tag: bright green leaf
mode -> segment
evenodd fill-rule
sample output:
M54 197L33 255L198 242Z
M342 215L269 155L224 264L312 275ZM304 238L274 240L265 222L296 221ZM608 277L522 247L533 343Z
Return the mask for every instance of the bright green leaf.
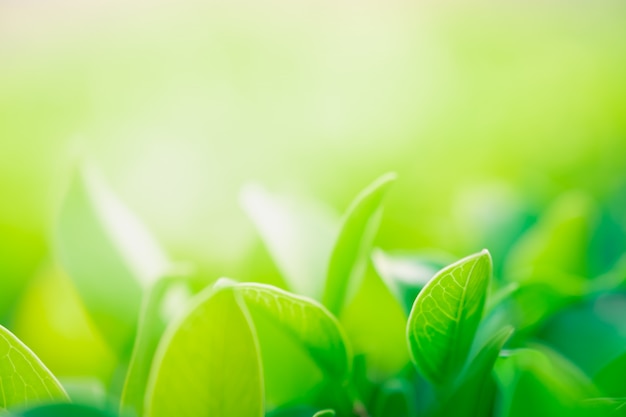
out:
M491 258L486 250L465 258L449 266L438 273L422 290L416 299L409 317L407 328L407 337L412 358L418 369L426 379L437 385L447 385L454 381L465 362L481 319L492 270Z
M290 290L302 295L308 296L318 300L321 298L325 279L326 267L329 261L333 243L337 233L339 220L337 215L329 208L314 200L271 194L259 186L251 185L243 189L241 198L243 207L254 223L260 235L286 281Z
M230 416L261 417L264 413L264 391L259 349L255 332L246 307L239 294L230 286L216 290L208 289L198 295L194 304L180 321L169 326L156 352L148 384L145 407L145 417L167 417Z
M348 377L350 370L350 355L346 338L337 319L328 312L325 307L311 299L295 295L269 285L252 283L236 284L235 290L241 294L250 311L253 319L258 315L262 315L278 324L284 331L288 333L305 349L324 372L330 377L339 381L343 381Z
M333 248L327 273L326 284L322 300L331 312L337 316L341 313L347 299L358 285L365 268L370 248L378 228L382 214L382 202L389 189L390 185L396 180L396 174L389 173L380 177L360 193L352 203L343 219L342 225L337 239Z
M67 401L67 396L61 385L34 353L6 328L0 326L0 410L37 403L56 401Z
M139 313L143 290L158 278L168 267L167 258L141 224L107 187L105 183L92 170L82 169L72 180L59 215L55 239L56 250L63 266L75 284L88 311L105 337L118 352L126 349L133 336Z

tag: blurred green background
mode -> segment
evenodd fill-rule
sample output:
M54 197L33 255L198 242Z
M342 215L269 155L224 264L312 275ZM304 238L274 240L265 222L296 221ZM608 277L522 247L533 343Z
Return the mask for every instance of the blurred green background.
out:
M341 212L363 186L384 171L397 171L399 180L390 193L377 244L386 249L439 249L459 257L488 246L499 268L513 243L563 193L574 190L600 208L590 227L620 231L610 245L596 248L597 267L589 274L606 272L624 250L623 230L626 224L626 5L620 1L456 1L436 2L322 0L198 1L121 1L85 3L74 0L30 1L4 0L0 6L0 323L10 326L60 377L107 374L116 360L93 328L51 249L51 232L63 194L77 161L86 158L100 168L117 194L141 218L175 260L192 261L208 276L275 282L276 269L239 204L240 189L252 180L278 191L295 191L316 197ZM377 343L381 358L388 358L383 343L393 344L383 337ZM379 283L363 289L374 293Z

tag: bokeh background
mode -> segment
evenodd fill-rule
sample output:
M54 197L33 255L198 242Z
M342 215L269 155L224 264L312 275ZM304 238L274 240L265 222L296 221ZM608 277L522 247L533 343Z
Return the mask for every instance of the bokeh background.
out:
M173 259L193 262L206 276L229 276L241 280L276 281L277 271L240 204L240 189L252 181L272 190L303 193L319 199L340 213L363 186L385 171L396 171L400 178L389 195L377 245L386 249L437 249L459 257L488 246L500 266L516 238L564 194L574 192L598 209L591 226L619 232L608 246L600 247L598 274L609 269L623 251L626 208L626 3L616 0L538 1L260 0L79 2L75 0L23 1L0 1L0 322L15 331L62 378L106 375L114 368L115 358L93 327L51 247L51 233L68 181L78 162L86 159L101 169L113 189L157 237ZM394 358L383 324L371 347L390 368L407 358Z

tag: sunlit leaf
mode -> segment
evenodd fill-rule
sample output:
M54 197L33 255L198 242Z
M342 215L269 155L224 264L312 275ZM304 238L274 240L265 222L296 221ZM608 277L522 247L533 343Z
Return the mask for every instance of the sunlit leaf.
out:
M4 327L0 326L0 410L33 404L54 401L67 401L67 396L61 385L35 354L14 335Z
M382 202L391 185L396 180L396 174L389 173L380 177L360 193L352 203L344 217L338 237L333 248L327 273L326 282L322 301L332 313L338 316L341 312L347 299L358 285L367 261L368 253L378 228L382 214Z
M273 194L256 185L250 185L243 189L241 197L243 207L254 223L260 235L286 281L290 290L296 293L317 299L321 299L325 279L326 267L329 261L333 243L337 233L339 222L338 216L329 208L316 201L299 197Z
M88 311L105 337L117 351L126 349L133 335L138 318L143 291L168 268L167 258L138 220L117 198L93 170L83 168L73 178L60 211L55 238L55 247L62 264L76 286Z
M253 319L258 315L262 315L276 322L285 331L298 341L327 375L337 380L341 381L346 379L350 370L350 355L347 345L347 340L338 322L324 307L313 300L298 296L268 285L251 283L235 285L236 291L242 295L245 302L249 308Z
M163 417L232 416L261 417L264 413L264 391L258 344L248 311L239 294L230 286L215 290L210 288L199 294L185 316L178 322L170 324L156 352L148 384L145 407L145 417Z
M423 376L436 385L448 385L455 379L465 362L482 316L492 269L490 256L487 250L465 258L440 271L422 290L416 299L409 317L407 328L407 336L412 359Z

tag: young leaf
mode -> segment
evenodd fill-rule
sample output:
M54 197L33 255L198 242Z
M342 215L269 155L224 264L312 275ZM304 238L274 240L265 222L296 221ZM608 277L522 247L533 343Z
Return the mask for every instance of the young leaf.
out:
M37 403L55 401L66 401L68 398L62 386L34 353L6 328L0 326L0 412L9 408Z
M282 290L265 284L247 283L235 285L236 291L241 294L254 320L257 315L263 315L276 323L286 332L296 339L324 372L328 376L337 381L344 381L348 377L350 370L350 357L346 337L337 320L320 304L312 300L300 296L294 295Z
M490 254L485 250L461 260L440 271L421 291L415 301L407 325L407 337L412 360L426 379L438 386L447 385L454 381L465 362L481 319L492 269Z
M337 239L331 254L322 301L335 316L339 316L350 293L357 285L367 261L367 254L377 231L382 213L382 202L390 186L396 180L396 175L391 172L377 179L358 195L349 208L345 216Z
M507 326L493 335L481 349L478 354L470 363L461 376L459 382L452 395L441 407L439 415L444 416L453 415L457 417L489 416L492 411L496 388L492 374L493 368L502 348L513 332L513 327Z
M375 249L372 254L372 258L374 266L378 274L403 308L408 317L417 294L437 272L453 261L447 261L447 256L440 255L434 256L428 256L416 254L399 254L387 253L379 249Z
M168 259L140 223L106 186L104 182L91 170L83 169L73 178L60 211L55 238L55 247L62 264L77 288L89 313L105 337L118 352L126 348L132 338L138 317L143 290L158 278L168 267Z
M338 216L329 208L316 201L272 194L259 186L249 185L243 189L241 196L242 206L252 220L271 255L286 281L289 289L296 293L320 300L322 295L326 270L339 222Z
M145 417L164 417L231 416L262 417L264 412L264 388L257 339L246 306L231 286L216 290L208 289L198 295L195 303L180 321L169 326L158 347L149 377L145 407Z

